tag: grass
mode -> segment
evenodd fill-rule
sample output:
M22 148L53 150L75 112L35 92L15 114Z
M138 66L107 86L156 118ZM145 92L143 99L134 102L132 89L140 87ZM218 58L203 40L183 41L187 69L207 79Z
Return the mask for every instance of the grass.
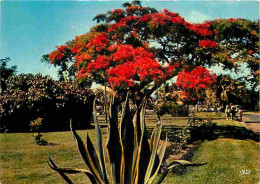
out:
M24 184L29 183L40 184L45 183L47 184L64 183L60 176L55 172L51 170L47 164L48 153L59 167L71 167L86 168L80 156L75 142L71 132L52 132L50 133L43 133L43 138L53 144L46 146L39 146L34 143L31 133L20 133L0 134L0 183ZM254 184L258 182L259 168L259 148L256 142L249 140L223 139L203 142L196 153L195 151L194 161L203 162L209 162L205 166L187 169L186 173L182 175L169 175L164 183L207 183L211 184L226 183L237 183ZM184 126L188 119L182 118L173 118L166 115L162 119L167 120L165 124L169 126ZM222 126L244 128L243 125L237 122L217 119L213 121ZM76 183L84 183L86 175L73 175L72 180ZM88 131L90 137L95 146L95 130L93 129ZM149 116L147 126L153 126L155 121L155 116ZM253 172L249 175L240 175L240 170L250 170ZM87 130L77 131L81 137L85 139ZM102 128L104 142L106 139L106 128Z
M1 149L0 154L0 163L1 183L23 184L28 183L34 183L38 184L47 183L64 183L60 176L49 168L47 164L48 154L52 156L53 160L60 166L65 167L76 167L85 168L77 149L74 139L70 132L55 132L51 133L44 133L42 137L55 145L39 146L35 144L33 139L30 133L20 133L2 134L0 135L1 139L0 144ZM77 183L83 183L79 181L81 181L84 176L80 175L76 175L72 179ZM95 142L94 130L88 130L89 134ZM78 131L80 136L85 137L87 132L82 130L83 131Z
M197 116L195 117L201 118L205 118L209 117L215 119L221 119L225 118L225 113L218 113L220 114L213 112L198 112L194 114Z
M208 164L200 167L188 168L185 174L179 175L172 175L165 179L165 183L200 184L204 183L215 184L257 184L259 181L260 172L259 147L254 141L248 140L221 139L220 139L212 141L206 141L202 143L197 152L196 151L192 161L196 162L208 162ZM252 172L249 174L242 174L239 172L243 170L248 170Z

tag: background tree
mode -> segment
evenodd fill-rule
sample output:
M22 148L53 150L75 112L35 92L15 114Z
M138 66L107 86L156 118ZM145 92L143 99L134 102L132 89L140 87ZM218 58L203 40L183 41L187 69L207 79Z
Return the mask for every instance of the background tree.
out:
M206 96L207 94L206 101L208 105L222 106L225 110L225 106L230 103L242 106L243 108L253 110L257 110L258 98L255 94L257 93L258 95L258 92L251 88L250 89L246 86L246 82L241 78L234 79L229 75L220 75L216 77L217 82L207 89Z
M6 89L6 81L8 78L9 77L15 74L17 69L17 66L13 66L9 67L7 65L9 64L7 63L11 61L11 59L7 57L3 59L0 59L1 65L0 63L0 68L1 84L1 88L0 90L1 92Z

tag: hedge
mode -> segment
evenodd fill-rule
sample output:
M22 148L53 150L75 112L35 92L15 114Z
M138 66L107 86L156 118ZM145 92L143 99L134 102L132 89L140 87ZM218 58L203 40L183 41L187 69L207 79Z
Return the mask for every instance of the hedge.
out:
M0 116L1 120L0 127L1 131L16 132L24 132L29 131L29 122L39 117L43 118L43 121L41 131L52 131L69 130L69 122L70 118L79 128L89 128L92 114L92 108L94 97L94 95L89 88L79 88L76 83L70 82L59 82L54 80L48 76L43 76L40 74L35 75L29 74L21 74L19 75L13 75L5 80L5 86L1 85L0 108Z

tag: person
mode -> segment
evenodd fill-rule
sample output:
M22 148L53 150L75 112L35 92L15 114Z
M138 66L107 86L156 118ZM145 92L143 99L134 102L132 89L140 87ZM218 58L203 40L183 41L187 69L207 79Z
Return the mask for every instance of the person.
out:
M240 108L238 111L239 121L242 121L243 115L243 110Z
M236 106L231 104L231 110L232 120L235 120L236 110Z
M225 110L226 116L227 121L228 120L230 116L230 114L231 108L230 110L230 105L227 105Z

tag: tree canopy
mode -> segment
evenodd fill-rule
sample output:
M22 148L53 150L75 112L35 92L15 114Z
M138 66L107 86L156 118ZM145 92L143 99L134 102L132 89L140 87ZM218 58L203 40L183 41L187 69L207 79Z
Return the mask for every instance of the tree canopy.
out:
M92 27L90 31L85 34L76 36L74 40L68 41L65 45L57 46L57 49L49 54L43 56L42 60L60 67L60 71L69 71L70 76L75 76L80 83L87 81L94 81L98 83L106 83L114 89L130 89L133 91L142 91L148 96L163 83L181 73L189 72L200 67L210 67L213 65L219 65L226 69L232 69L237 70L244 62L251 72L251 79L258 81L259 65L259 56L258 52L259 44L259 21L253 21L242 19L218 19L201 23L191 23L187 21L177 13L165 9L158 11L154 8L142 6L139 0L131 3L124 3L120 9L114 9L104 14L96 15L93 20L97 22L96 26Z

